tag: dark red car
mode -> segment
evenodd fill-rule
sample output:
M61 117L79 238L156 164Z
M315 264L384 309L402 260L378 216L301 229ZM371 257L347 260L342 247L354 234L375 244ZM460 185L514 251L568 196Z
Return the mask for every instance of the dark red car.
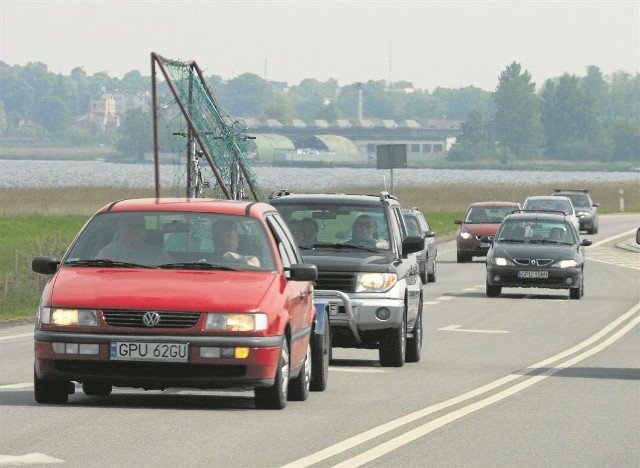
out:
M491 244L480 241L480 237L495 235L504 217L516 210L521 210L521 205L516 202L486 201L473 203L469 206L463 220L455 220L455 224L460 226L456 234L457 254L457 262L461 263L472 261L473 257L479 257L486 256Z
M50 257L36 257L31 264L35 272L54 275L44 288L36 319L34 384L37 403L65 403L78 381L86 395L110 396L113 386L163 390L170 387L254 389L257 408L283 408L288 400L306 400L309 390L325 390L329 355L327 316L315 313L314 298L315 265L305 264L285 222L271 204L240 201L196 199L141 199L112 202L92 216L59 262Z

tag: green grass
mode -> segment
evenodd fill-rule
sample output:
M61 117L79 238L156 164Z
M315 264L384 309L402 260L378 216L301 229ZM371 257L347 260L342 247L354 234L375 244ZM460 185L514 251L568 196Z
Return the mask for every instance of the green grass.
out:
M15 216L0 216L0 272L2 276L2 286L0 300L0 320L11 318L22 317L32 314L37 306L41 290L49 277L31 272L31 261L34 256L41 255L48 255L60 258L71 241L88 218L83 215L58 215L30 214Z

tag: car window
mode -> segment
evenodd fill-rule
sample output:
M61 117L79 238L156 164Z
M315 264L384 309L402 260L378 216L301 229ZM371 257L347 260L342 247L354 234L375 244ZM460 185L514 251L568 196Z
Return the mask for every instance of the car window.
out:
M410 214L406 214L405 219L407 227L408 234L412 236L421 236L422 234L421 229L419 225L418 220L415 216Z
M155 212L113 212L98 214L91 219L76 241L63 261L90 261L102 258L151 266L169 263L206 261L212 262L216 257L215 228L226 222L232 222L237 234L237 253L246 257L257 257L260 261L260 269L272 271L275 267L273 255L267 239L267 234L262 225L257 219L244 216L236 216L213 213ZM127 237L120 229L123 221L128 219L136 220L143 231L143 242L129 248ZM233 267L242 270L245 265L239 264ZM140 252L150 252L141 255ZM153 249L157 254L152 254Z
M382 204L370 205L357 204L351 205L340 203L304 203L300 204L280 203L276 205L294 236L299 246L303 249L313 246L316 250L336 244L344 244L354 241L355 232L359 221L367 221L366 225L371 224L372 233L380 242L372 248L388 249L390 235L388 222ZM307 241L300 241L304 238L302 230L304 223L310 224L308 220L312 220L317 228L312 245Z
M574 230L570 224L564 221L556 220L520 219L504 220L499 230L496 237L500 241L510 241L531 242L542 241L575 244L577 241Z

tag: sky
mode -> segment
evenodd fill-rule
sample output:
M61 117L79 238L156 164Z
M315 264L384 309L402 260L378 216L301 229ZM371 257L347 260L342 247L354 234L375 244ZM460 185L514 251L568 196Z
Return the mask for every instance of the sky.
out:
M308 77L323 81L333 78L342 86L370 80L409 81L416 88L431 92L438 87L459 89L471 85L489 91L495 90L501 72L514 62L518 62L540 88L546 80L566 74L585 76L587 67L595 64L606 77L617 71L640 74L640 1L469 0L465 1L395 0L391 1L301 0L262 1L116 0L0 0L0 59L9 65L25 65L30 62L43 62L51 72L69 75L72 69L80 66L89 76L100 71L119 79L132 70L138 70L145 76L151 76L151 52L180 61L195 60L206 76L218 75L227 80L247 72L295 86Z

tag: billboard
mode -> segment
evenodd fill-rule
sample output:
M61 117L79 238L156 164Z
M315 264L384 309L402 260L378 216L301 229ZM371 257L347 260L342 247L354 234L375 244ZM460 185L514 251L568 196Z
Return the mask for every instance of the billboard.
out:
M382 145L376 145L377 169L407 168L407 144L384 144Z

